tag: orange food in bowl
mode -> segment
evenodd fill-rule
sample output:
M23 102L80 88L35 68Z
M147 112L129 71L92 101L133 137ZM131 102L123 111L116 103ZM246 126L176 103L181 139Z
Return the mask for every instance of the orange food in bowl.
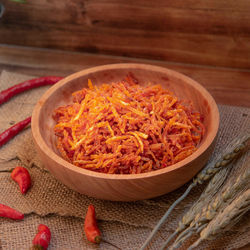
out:
M56 177L55 178L70 188L80 193L100 199L119 201L132 201L152 198L173 191L192 179L198 171L202 169L211 155L213 151L219 127L219 113L218 108L213 98L204 87L195 81L184 75L172 70L152 65L138 64L129 63L123 64L104 65L83 70L70 75L51 87L40 99L34 109L31 123L33 139L39 156L47 170ZM134 174L110 174L94 171L73 165L72 163L64 159L56 146L58 138L55 134L55 127L56 123L53 117L54 111L61 107L75 104L73 101L72 93L88 87L88 79L91 79L97 88L104 83L110 84L114 83L118 83L128 75L133 75L137 79L140 86L146 86L150 81L153 85L160 84L163 89L168 89L178 97L177 103L185 107L189 107L179 100L190 100L194 109L201 113L200 120L205 128L205 132L195 150L192 154L176 163L155 171L151 171ZM101 128L110 137L109 128ZM132 116L137 117L130 111L125 111ZM142 126L139 126L138 131L143 133ZM143 144L143 152L146 153L146 145ZM140 149L138 140L136 150ZM140 139L146 144L145 139L141 137ZM108 120L113 131L112 122ZM152 164L153 169L157 164ZM149 136L146 140L150 139L149 134L145 133ZM145 118L138 117L144 121ZM114 144L110 143L111 148ZM136 146L136 137L134 141ZM196 112L192 112L198 116ZM163 102L158 107L160 108Z
M93 86L91 80L88 80L89 88L84 88L73 93L73 103L57 108L54 112L53 117L56 122L54 129L57 140L57 147L64 159L73 164L79 167L102 173L115 174L135 174L144 173L164 168L174 164L186 158L196 151L199 144L205 132L205 128L202 122L202 115L193 108L191 102L180 100L172 93L158 85L149 84L145 86L139 85L134 78L128 75L125 80L110 84L103 84L99 86Z

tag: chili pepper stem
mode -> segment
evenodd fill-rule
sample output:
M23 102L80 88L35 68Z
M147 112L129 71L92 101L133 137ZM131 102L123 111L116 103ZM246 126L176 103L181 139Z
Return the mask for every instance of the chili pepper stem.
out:
M95 238L95 242L98 244L100 244L100 243L102 240L101 236L96 236Z
M31 247L30 250L44 250L44 248L43 247L38 245L35 245Z
M0 170L0 173L11 173L14 169L13 167L12 169L6 170Z
M104 239L101 239L101 241L114 247L117 249L121 250L122 249L112 243Z
M9 159L4 159L0 158L0 162L8 162L12 161L17 160L21 161L19 157L17 156L14 157Z
M106 243L116 248L117 249L121 249L112 243L106 240L101 237L101 233L97 225L97 223L95 211L95 207L91 204L88 206L88 209L85 217L84 226L84 231L86 236L89 241L96 244L100 244L102 242Z

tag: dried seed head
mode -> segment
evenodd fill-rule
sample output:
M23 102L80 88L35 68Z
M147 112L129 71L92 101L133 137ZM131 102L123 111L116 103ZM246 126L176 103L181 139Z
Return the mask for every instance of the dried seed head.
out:
M236 178L236 183L233 185L235 185L240 182L241 182L242 176L238 176L237 180Z
M221 166L221 162L217 162L214 167L216 168L220 168Z
M242 143L244 144L239 145L240 151L242 151L246 146L246 144Z
M184 216L182 219L183 226L184 225L188 225L190 221L188 217L189 216Z
M198 213L195 217L193 222L198 220L200 216L200 213Z
M190 227L195 227L193 226L197 223L194 221L192 221L189 226Z
M207 210L212 211L214 210L212 206L212 204L209 204L207 208Z
M202 225L208 222L208 221L205 217L201 217L198 224Z
M199 184L203 184L203 180L201 179L197 179L197 181Z
M212 174L213 173L213 169L208 169L207 172L207 174Z
M228 160L232 158L231 155L232 154L228 154L223 157L224 160Z
M216 199L212 204L213 209L216 211L219 206L220 202ZM218 197L217 196L217 198L218 198Z
M186 227L186 225L185 225L180 221L178 226L176 230L177 233L183 231Z
M194 178L193 181L194 184L197 184L198 183L198 179L196 178Z
M221 167L223 167L227 165L228 163L228 161L227 160L223 160L221 163Z
M203 180L205 181L209 179L210 179L211 175L212 174L208 174L204 176Z
M206 219L209 220L213 219L215 215L215 212L213 211L207 211L206 215Z
M207 172L209 174L214 174L218 172L218 169L212 168L210 169L208 169Z
M228 191L227 190L222 194L223 200L224 201L226 201L232 197L232 194Z
M239 146L235 148L234 151L236 153L237 153L241 150L240 147L241 146Z
M207 211L207 207L203 207L202 211L200 212L203 214Z
M234 189L235 191L236 192L237 192L241 189L241 185L235 185Z
M231 156L233 160L238 154L239 153L233 153L235 152L231 153Z
M197 178L202 180L204 178L205 174L202 172L198 174Z

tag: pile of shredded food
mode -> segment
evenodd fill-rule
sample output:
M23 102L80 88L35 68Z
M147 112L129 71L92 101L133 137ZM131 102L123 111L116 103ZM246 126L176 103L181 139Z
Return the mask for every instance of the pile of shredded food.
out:
M93 86L91 80L88 80L88 87L73 93L73 104L57 108L54 112L53 118L55 119L56 123L54 130L57 137L57 146L64 159L73 164L79 167L103 173L114 174L133 174L144 173L164 168L180 161L192 154L195 151L203 136L205 131L201 114L195 111L190 103L178 100L170 91L164 89L159 85L154 85L142 86L137 84L137 80L130 76L127 76L126 80L116 83Z

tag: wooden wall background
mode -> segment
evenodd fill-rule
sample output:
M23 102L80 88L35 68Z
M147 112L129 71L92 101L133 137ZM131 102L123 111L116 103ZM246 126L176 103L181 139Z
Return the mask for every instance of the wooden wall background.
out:
M244 0L122 0L27 0L26 4L15 3L7 0L1 0L6 8L5 14L0 21L0 44L6 44L48 48L104 54L153 59L175 62L246 69L250 69L250 0Z

